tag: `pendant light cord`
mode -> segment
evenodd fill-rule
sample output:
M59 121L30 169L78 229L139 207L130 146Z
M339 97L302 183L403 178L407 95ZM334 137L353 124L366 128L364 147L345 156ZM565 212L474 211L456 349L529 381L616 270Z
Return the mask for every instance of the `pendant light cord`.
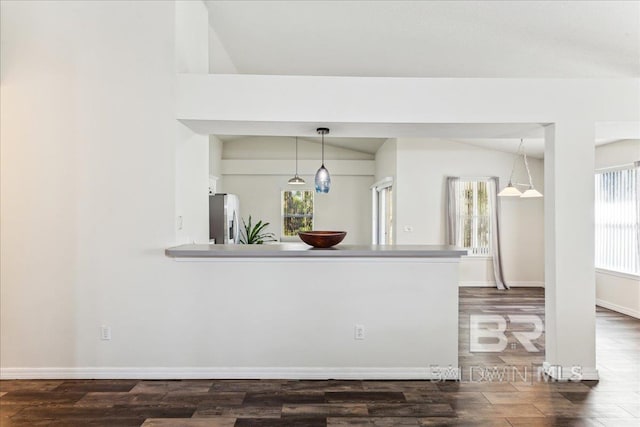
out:
M523 139L521 139L520 143L517 150L516 155L515 157L512 165L512 169L509 180L509 184L511 184L513 179L513 176L515 171L515 167L521 151L523 144Z
M530 188L534 188L533 187L532 179L529 167L527 158L526 151L523 150L523 154L525 167L528 175L529 183Z
M324 166L324 134L326 133L322 132L322 166Z
M298 138L296 135L295 139L296 147L296 170L295 175L297 178L298 174Z

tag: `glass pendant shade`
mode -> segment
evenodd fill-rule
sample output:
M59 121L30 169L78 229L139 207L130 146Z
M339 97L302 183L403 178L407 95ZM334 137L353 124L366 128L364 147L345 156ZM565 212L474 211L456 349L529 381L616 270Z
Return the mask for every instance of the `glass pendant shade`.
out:
M315 188L316 192L321 193L328 193L330 189L331 181L329 171L325 167L323 163L316 173L315 178Z
M498 196L503 197L518 197L522 196L522 193L510 182L507 187L506 187L501 191L498 194Z
M305 180L298 176L298 139L296 136L295 140L295 144L296 148L295 153L295 166L296 164L295 172L295 176L292 178L288 180L288 184L293 185L300 185L305 184Z
M543 195L532 187L531 187L523 193L520 197L523 198L538 198L543 197Z
M329 171L325 168L324 163L324 135L330 132L328 128L318 128L317 132L322 135L322 162L321 166L316 173L315 178L315 189L317 193L328 193L330 189L331 181Z

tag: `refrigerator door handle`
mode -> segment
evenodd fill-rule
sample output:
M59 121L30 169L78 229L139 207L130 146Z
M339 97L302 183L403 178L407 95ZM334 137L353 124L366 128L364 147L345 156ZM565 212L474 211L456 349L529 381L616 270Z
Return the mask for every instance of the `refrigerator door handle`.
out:
M233 235L230 240L234 243L239 243L240 238L239 233L239 228L237 211L234 209L233 213L232 232Z

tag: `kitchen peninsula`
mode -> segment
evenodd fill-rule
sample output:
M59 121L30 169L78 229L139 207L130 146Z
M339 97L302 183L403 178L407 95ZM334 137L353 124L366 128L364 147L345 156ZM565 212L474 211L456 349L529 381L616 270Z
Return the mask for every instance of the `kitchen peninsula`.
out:
M226 357L223 342L211 363L212 376L231 378L368 379L456 379L455 372L450 369L458 366L458 267L460 258L467 251L449 246L402 245L341 245L328 249L315 249L305 245L283 243L270 245L224 245L190 244L165 249L166 255L178 261L186 278L195 269L211 277L205 294L214 299L212 307L242 307L241 300L251 304L251 310L234 312L230 319L236 331L241 330L244 341L242 357ZM224 330L226 325L213 325Z

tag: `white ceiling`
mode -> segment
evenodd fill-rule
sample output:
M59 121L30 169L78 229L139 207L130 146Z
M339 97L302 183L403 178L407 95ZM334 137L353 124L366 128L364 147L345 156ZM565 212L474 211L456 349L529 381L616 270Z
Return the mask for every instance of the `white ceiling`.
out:
M239 72L251 74L428 77L514 77L523 78L640 77L640 1L630 1L208 1L211 23Z
M419 77L488 77L523 78L640 77L640 1L207 1L211 25L240 73L253 74ZM527 154L542 158L544 150L543 128L541 124L428 124L310 123L248 123L189 121L188 125L196 131L219 135L224 141L234 141L233 135L256 136L297 135L316 142L315 126L321 125L331 127L331 136L325 140L330 145L374 154L387 137L421 137L444 138L501 151L516 152L520 138L525 138ZM599 124L596 134L596 146L623 138L640 138L638 123L627 124Z

